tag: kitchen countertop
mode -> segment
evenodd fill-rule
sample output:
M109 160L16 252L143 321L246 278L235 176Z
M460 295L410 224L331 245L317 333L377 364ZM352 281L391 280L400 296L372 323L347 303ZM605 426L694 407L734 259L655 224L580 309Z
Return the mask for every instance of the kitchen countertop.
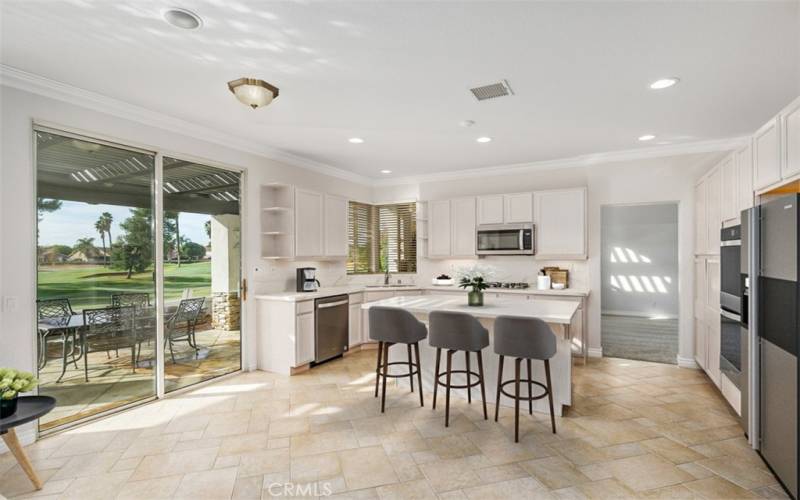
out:
M353 284L345 286L319 288L318 292L283 292L255 295L255 299L290 302L297 302L343 294L348 294L366 292L397 291L419 291L417 290L452 292L461 292L466 293L466 291L456 286L441 286L425 285L403 286L370 286ZM556 296L571 297L587 297L590 293L588 289L578 288L569 288L561 290L538 290L534 288L520 289L509 289L497 288L495 289L487 289L485 293Z

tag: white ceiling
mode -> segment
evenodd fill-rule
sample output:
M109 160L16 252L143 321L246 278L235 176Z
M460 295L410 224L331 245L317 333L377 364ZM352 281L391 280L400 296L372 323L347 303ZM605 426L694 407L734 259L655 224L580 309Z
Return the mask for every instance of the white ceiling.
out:
M798 2L578 3L445 2L385 3L256 2L219 0L129 1L59 1L3 0L1 63L234 135L290 153L369 177L381 177L380 169L391 169L395 177L540 161L604 152L718 139L749 134L800 93L800 10ZM262 78L281 88L279 96L271 106L253 111L235 101L225 82L243 76ZM182 6L199 14L206 24L198 31L182 31L163 22L160 11L167 6ZM517 95L478 103L467 88L507 79ZM649 82L663 76L680 76L682 83L659 93L648 89ZM656 140L642 144L635 138L650 132ZM485 135L495 139L489 144L476 144L475 138ZM458 126L465 118L477 121L471 129ZM352 145L348 137L364 137L365 144Z

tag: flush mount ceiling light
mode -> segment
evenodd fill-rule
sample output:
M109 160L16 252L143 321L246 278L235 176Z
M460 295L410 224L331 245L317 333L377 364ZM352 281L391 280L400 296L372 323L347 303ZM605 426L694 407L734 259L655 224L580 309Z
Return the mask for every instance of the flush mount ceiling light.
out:
M202 25L202 20L199 16L188 10L180 8L169 8L162 13L163 17L169 24L182 29L192 30L200 28Z
M492 141L492 138L484 136L485 137L480 137L475 140L479 143L488 143Z
M650 134L646 134L639 137L638 136L638 140L643 142L648 141L649 141L655 138L655 135Z
M390 170L386 169L379 171L383 174L390 174L393 172Z
M680 79L676 77L668 77L666 78L659 79L651 83L649 87L654 90L660 90L668 88L673 86L679 83Z
M365 141L361 138L357 137L353 137L347 140L351 143L354 144L361 144Z
M269 105L279 94L278 88L262 80L251 78L239 78L239 79L228 82L228 87L240 102L254 109L263 106Z

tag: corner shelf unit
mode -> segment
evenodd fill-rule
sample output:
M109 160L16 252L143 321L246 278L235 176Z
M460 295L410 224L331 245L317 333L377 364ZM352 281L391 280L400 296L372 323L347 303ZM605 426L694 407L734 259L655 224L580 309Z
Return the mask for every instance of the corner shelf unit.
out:
M428 231L427 202L421 201L417 201L416 206L416 227L417 249L417 258L427 258L428 242Z
M261 186L260 193L260 200L261 258L266 259L290 259L294 257L294 186L280 183L269 183Z

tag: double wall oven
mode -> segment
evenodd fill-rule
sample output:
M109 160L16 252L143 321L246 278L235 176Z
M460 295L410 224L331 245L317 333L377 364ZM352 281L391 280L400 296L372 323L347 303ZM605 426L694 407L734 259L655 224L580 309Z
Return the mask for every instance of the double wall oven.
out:
M741 273L741 256L742 242L741 225L721 229L721 236L720 261L721 267L721 286L720 290L721 322L720 368L733 383L740 387L740 382L742 366L742 340L741 329L746 319L746 276Z

